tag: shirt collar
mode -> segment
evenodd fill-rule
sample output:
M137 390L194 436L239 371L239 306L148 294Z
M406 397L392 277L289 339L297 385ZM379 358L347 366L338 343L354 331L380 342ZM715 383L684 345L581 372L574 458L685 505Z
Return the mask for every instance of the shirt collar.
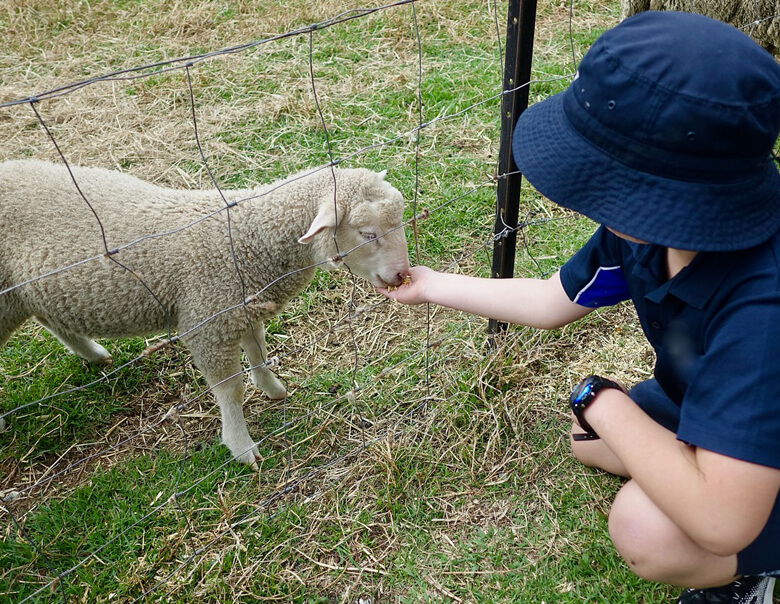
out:
M701 252L671 280L665 280L666 266L665 247L649 244L637 245L636 256L638 270L634 275L648 282L654 286L647 297L654 301L658 302L669 293L688 305L700 309L706 305L727 277L732 267L737 260L739 253L715 252Z

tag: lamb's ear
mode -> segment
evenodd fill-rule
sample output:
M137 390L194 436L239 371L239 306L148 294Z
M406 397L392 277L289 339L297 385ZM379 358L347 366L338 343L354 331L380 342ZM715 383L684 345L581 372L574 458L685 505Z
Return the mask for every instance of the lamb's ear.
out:
M387 174L387 170L386 169L379 172L378 171L377 175L380 180L384 180Z
M336 216L332 200L330 203L322 203L317 214L306 233L297 240L302 244L309 244L315 236L327 228L336 228Z

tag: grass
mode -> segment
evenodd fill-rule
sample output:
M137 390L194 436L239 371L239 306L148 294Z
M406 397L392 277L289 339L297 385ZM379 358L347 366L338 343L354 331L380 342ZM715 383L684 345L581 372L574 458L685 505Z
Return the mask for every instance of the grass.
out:
M218 440L219 413L184 348L171 347L137 361L148 340L104 342L115 357L114 373L85 365L34 324L26 325L0 352L0 410L15 410L0 437L0 491L9 498L0 512L0 600L41 602L610 602L660 602L673 592L633 577L609 543L605 519L619 480L578 466L567 452L564 396L580 376L599 369L632 383L643 378L650 361L635 321L625 308L599 313L571 327L544 333L515 326L488 347L484 320L439 308L408 308L389 304L344 273L319 274L305 293L268 326L269 348L282 360L278 372L291 393L286 402L270 402L250 388L244 410L263 457L259 474L231 462ZM191 73L198 131L210 168L224 187L264 182L331 159L383 170L408 199L407 218L423 207L432 211L410 240L412 260L470 274L489 275L493 213L501 63L495 22L504 23L504 7L474 0L430 0L386 10L316 31L313 36L290 37L192 65ZM103 2L7 1L0 16L5 52L0 58L0 101L21 98L99 74L263 39L338 15L351 6L340 2L118 0ZM161 184L182 187L211 187L194 138L189 92L183 71L148 71L135 80L98 83L37 105L69 162L121 169ZM615 0L575 4L570 26L569 8L554 2L539 3L532 101L564 89L573 70L571 51L579 57L600 32L618 21ZM555 207L524 187L516 274L549 275L588 237L592 224ZM27 104L0 108L0 157L59 158ZM320 109L315 105L308 65L311 57ZM420 93L425 127L417 134ZM178 417L166 414L181 402L187 403Z

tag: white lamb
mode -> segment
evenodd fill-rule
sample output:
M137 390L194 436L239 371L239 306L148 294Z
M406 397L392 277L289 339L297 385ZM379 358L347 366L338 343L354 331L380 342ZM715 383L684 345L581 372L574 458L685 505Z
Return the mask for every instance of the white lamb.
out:
M701 14L730 24L742 30L773 55L780 56L780 0L620 0L622 18L648 10L674 10Z
M384 178L385 174L362 169L323 169L292 176L283 181L249 190L225 191L230 213L218 191L168 190L119 172L93 168L72 168L73 178L65 166L31 160L0 162L0 292L0 334L0 347L25 320L34 317L74 353L92 363L111 363L109 352L91 338L116 338L177 331L214 393L221 409L223 441L236 459L253 466L259 453L248 431L243 414L244 385L241 370L241 348L247 354L253 383L273 400L285 397L285 387L267 367L263 321L274 315L312 280L316 266L329 270L342 265L376 286L399 285L409 269L407 246L402 224L403 198ZM90 257L94 259L65 270L59 270Z

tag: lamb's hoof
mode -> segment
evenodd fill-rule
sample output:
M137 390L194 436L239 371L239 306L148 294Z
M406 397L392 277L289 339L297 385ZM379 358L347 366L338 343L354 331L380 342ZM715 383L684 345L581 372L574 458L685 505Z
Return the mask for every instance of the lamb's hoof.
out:
M91 364L102 367L106 367L112 365L113 361L111 354L106 348L91 340L87 340L86 344L79 347L68 345L69 350L81 357Z
M248 455L244 455L235 458L243 464L249 466L253 471L258 472L259 468L257 462L260 458L258 454L250 453Z
M248 465L257 471L257 460L262 459L253 441L246 445L247 446L238 445L231 446L225 443L235 460L243 464Z
M287 394L287 389L275 376L271 379L256 379L254 375L253 375L251 380L254 386L265 394L270 400L282 400L286 398Z

